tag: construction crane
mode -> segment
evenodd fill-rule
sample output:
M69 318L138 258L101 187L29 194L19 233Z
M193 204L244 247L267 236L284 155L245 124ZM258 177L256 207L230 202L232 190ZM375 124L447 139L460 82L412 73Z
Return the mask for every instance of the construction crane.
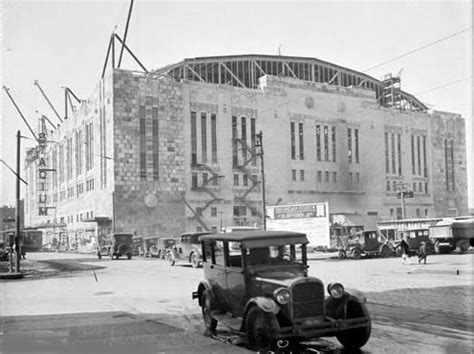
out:
M34 83L35 86L37 86L43 96L51 108L54 112L61 123L63 123L63 121L60 116L56 109L54 107L45 93L42 88L39 84L38 80L35 80Z

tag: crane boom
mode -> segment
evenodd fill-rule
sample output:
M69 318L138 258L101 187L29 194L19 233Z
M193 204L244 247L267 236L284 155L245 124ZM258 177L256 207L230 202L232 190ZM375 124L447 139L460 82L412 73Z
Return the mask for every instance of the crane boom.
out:
M39 84L38 80L35 80L34 83L35 86L37 86L43 96L51 108L54 112L61 123L63 123L63 121L58 113L43 90Z

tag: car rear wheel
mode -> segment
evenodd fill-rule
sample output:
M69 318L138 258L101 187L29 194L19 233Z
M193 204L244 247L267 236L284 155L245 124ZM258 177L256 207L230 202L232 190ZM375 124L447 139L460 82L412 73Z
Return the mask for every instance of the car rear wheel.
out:
M249 311L246 318L246 330L249 343L252 349L260 352L266 352L275 349L277 341L279 329L279 325L275 315L266 313L256 306L254 306Z
M128 253L130 254L127 254L127 258L130 260L132 258L132 254Z
M347 257L346 251L344 250L339 250L338 257L338 258L342 260L342 259L346 259Z
M360 259L361 257L361 250L358 248L354 248L356 249L353 249L352 253L352 257L356 259Z
M199 255L195 252L194 251L191 255L191 263L193 268L198 268L200 263Z
M211 316L212 307L211 304L211 297L209 291L210 290L204 290L201 296L201 302L202 314L204 322L206 329L212 332L215 332L217 325L218 321Z
M369 321L367 325L363 327L344 331L340 332L336 336L338 340L345 348L352 349L358 349L365 345L370 337L371 331L371 322L369 314L367 309L365 305L359 302L355 301L350 301L347 305L347 314L346 319L350 319L362 317L369 317Z

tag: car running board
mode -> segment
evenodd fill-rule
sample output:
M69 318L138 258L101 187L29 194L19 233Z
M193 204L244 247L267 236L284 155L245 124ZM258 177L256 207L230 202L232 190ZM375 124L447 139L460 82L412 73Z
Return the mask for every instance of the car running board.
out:
M226 327L233 331L233 332L240 333L240 330L242 322L242 318L238 317L232 317L231 313L222 314L222 312L221 312L217 310L211 312L211 316Z

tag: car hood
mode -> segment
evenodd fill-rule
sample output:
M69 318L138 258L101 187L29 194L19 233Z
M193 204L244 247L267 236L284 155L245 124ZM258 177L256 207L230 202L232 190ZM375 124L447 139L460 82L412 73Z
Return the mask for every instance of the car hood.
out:
M304 276L304 272L299 268L287 268L281 269L275 268L273 269L268 269L256 271L254 274L255 281L276 285L281 286L288 287L291 283L293 281Z

